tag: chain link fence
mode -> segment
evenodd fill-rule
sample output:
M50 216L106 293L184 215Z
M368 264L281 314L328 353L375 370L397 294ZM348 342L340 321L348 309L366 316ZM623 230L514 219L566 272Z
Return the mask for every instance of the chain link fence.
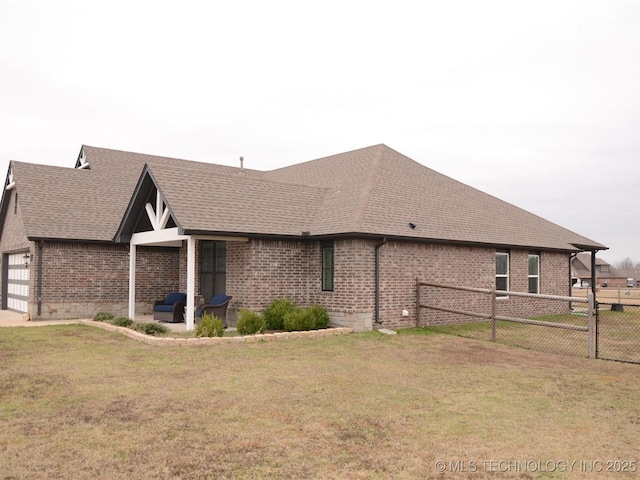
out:
M597 302L597 321L596 325L597 337L596 347L597 351L597 358L632 363L640 364L640 304L635 304L611 302Z
M589 297L581 298L531 294L435 284L417 280L417 292L418 314L417 326L430 328L435 331L557 354L596 358L596 338L595 312Z

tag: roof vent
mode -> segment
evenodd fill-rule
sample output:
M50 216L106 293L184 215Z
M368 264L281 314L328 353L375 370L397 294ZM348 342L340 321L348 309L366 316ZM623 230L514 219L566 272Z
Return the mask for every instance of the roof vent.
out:
M244 173L244 157L242 156L240 156L240 175L243 175Z

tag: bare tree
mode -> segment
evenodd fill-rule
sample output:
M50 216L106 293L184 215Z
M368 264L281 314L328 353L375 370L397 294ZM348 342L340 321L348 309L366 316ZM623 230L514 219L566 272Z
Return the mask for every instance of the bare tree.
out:
M617 262L616 261L615 267L619 269L628 270L633 270L634 268L634 262L628 257L627 257L622 260Z

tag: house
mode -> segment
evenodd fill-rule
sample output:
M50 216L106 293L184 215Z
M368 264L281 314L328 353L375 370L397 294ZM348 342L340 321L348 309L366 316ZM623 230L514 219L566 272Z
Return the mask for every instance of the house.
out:
M416 278L450 284L567 295L571 287L570 255L581 252L595 252L607 247L434 171L382 144L268 171L261 171L92 147L83 145L72 169L11 161L0 206L0 249L2 253L2 308L26 312L34 319L92 317L98 310L132 316L150 313L153 303L171 291L187 292L186 327L192 329L194 309L201 300L223 292L233 296L228 315L232 325L239 308L261 310L274 299L287 296L300 305L321 304L328 309L333 324L364 330L380 327L404 327L416 324Z
M600 258L595 258L595 271L596 287L628 288L631 282L634 286L636 282L636 275L634 269L619 269L614 267L604 260ZM583 288L591 285L592 278L591 259L589 254L579 253L573 257L571 263L573 284Z

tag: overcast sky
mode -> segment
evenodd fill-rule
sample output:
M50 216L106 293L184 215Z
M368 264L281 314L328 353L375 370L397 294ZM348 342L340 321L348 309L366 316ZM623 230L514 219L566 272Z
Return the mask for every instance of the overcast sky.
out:
M280 1L0 0L0 169L5 176L10 160L73 167L82 144L238 166L242 155L247 168L266 170L381 143L385 144L431 168L523 208L610 247L601 257L612 263L627 257L640 263L640 0L539 0L337 1Z

